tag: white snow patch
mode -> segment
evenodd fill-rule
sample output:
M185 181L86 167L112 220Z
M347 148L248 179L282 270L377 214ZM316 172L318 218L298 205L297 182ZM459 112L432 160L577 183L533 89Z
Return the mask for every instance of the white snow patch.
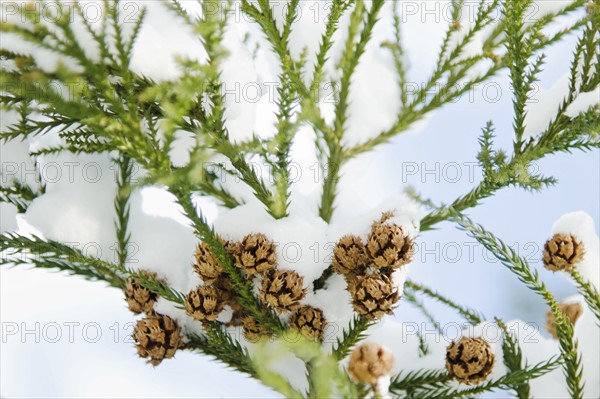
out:
M596 232L594 221L591 216L582 211L566 213L558 219L554 224L552 228L552 234L569 234L574 236L583 243L584 249L584 255L582 260L576 266L583 278L589 281L595 286L597 290L600 290L600 240Z

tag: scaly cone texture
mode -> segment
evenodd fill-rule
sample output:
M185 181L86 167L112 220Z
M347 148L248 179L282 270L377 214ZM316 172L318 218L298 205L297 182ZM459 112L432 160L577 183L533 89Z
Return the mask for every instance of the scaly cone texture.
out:
M227 276L223 275L214 281L211 285L213 287L219 292L221 299L224 305L228 305L235 311L240 311L242 308L237 299L236 294L231 282Z
M208 244L202 242L196 247L194 269L203 281L207 284L211 284L225 272L222 266L218 261L217 257L211 252Z
M260 300L281 312L291 311L298 308L300 305L299 301L303 299L306 294L306 290L303 286L303 277L294 271L284 270L275 270L264 277L260 293Z
M327 326L327 321L326 321L322 310L307 305L299 308L292 314L289 323L292 329L299 332L308 339L315 340L322 340Z
M583 313L583 307L578 303L562 303L559 305L561 312L571 321L574 325ZM548 331L556 340L558 338L557 334L554 314L552 311L548 311L546 318L546 327Z
M584 247L582 243L578 242L575 236L563 234L556 234L545 243L543 257L543 261L546 268L553 271L570 271L576 263L578 263L583 258L584 252Z
M214 321L223 309L225 305L220 293L214 286L199 286L196 290L190 292L185 298L184 305L185 310L188 315L198 321Z
M355 381L367 383L375 387L378 379L391 373L393 368L394 361L393 356L386 348L371 342L367 342L354 349L350 356L347 369L349 374Z
M489 344L483 338L470 338L464 337L457 343L453 342L447 347L446 362L446 367L451 377L460 382L466 384L476 384L484 381L491 372L493 368L495 357Z
M396 225L378 221L373 224L372 228L367 240L366 251L371 260L373 265L378 268L383 268L387 267L395 269L410 262L413 254L413 242L403 231L401 227Z
M148 314L152 312L154 304L159 295L152 292L141 285L137 279L133 278L130 278L126 280L124 292L126 301L130 310L135 314L146 313ZM158 280L157 274L146 271L141 271L140 273L149 279Z
M333 255L332 266L335 272L344 275L352 272L360 267L368 264L369 259L365 252L365 247L360 237L352 235L347 235L342 237L333 249Z
M269 240L264 234L258 233L246 235L240 244L235 246L232 252L235 266L245 271L247 277L251 278L259 274L262 274L276 267L276 247L274 243Z
M259 325L253 317L249 315L245 315L240 318L243 329L243 333L245 338L250 342L256 342L260 340L270 336L268 329L266 327Z
M394 305L400 298L398 292L390 278L384 275L367 275L365 276L359 276L353 281L349 283L348 288L353 300L353 306L355 311L370 319L377 319L386 314L392 314Z
M413 240L405 234L401 227L392 223L390 219L395 215L392 211L382 213L381 218L373 223L365 246L360 237L353 235L347 235L341 238L333 249L332 269L337 273L343 275L347 283L347 289L351 296L354 310L370 319L380 318L384 315L392 313L394 304L401 298L392 280L392 272L411 261L413 252Z
M156 367L164 359L172 358L177 350L183 347L183 339L180 328L176 322L168 316L159 314L154 314L142 319L137 322L132 335L137 344L135 345L139 356L143 358L149 358L148 362Z

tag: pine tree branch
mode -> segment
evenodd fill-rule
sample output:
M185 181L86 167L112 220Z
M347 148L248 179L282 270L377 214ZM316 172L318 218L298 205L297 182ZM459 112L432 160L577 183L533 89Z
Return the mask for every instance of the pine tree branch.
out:
M452 218L459 226L463 230L487 249L510 270L530 289L544 299L554 314L559 343L564 361L563 367L569 392L573 398L582 398L583 394L581 357L578 351L578 343L574 336L573 324L562 312L556 300L539 278L539 274L531 269L526 259L520 256L511 248L498 239L479 225L475 224L469 219L455 211L452 214Z
M339 358L332 354L326 353L320 344L316 342L307 340L301 336L299 340L286 340L284 339L279 342L283 347L305 363L307 367L309 386L309 391L308 398L321 398L334 397L353 398L365 396L359 394L359 385L350 380L348 374L341 369L339 363Z
M450 205L440 207L432 211L421 220L420 230L425 231L430 229L436 224L449 218L454 210L460 212L477 205L484 199L493 195L502 188L515 185L528 189L538 190L546 184L552 184L554 180L528 174L528 168L531 163L553 153L560 152L569 152L574 149L586 151L595 148L600 148L600 141L596 132L600 129L600 109L592 105L589 110L569 119L568 127L563 128L558 124L550 126L540 137L536 143L531 142L506 163L503 152L494 154L495 159L494 163L496 168L484 167L484 180L466 194L454 200ZM484 128L484 139L490 134ZM556 132L557 128L563 131Z
M191 129L199 136L208 132L212 140L212 147L228 158L232 165L237 170L242 181L253 189L255 197L265 205L267 210L273 217L278 218L285 216L287 209L287 205L282 207L282 201L275 196L245 158L244 154L239 152L235 145L229 139L229 134L225 126L224 118L225 102L219 68L225 52L221 42L227 20L217 10L221 10L221 5L218 1L210 0L202 3L205 18L193 21L188 17L184 17L185 21L191 22L193 27L201 34L210 62L202 71L208 84L203 85L211 104L210 115L199 109L200 119L196 120L200 126ZM186 14L176 2L174 8L179 15ZM227 9L230 5L226 5L223 15L228 15ZM277 195L281 194L281 190L276 191ZM283 200L283 204L287 204L287 200ZM201 108L199 102L196 108Z
M272 310L267 309L263 303L253 295L251 285L242 275L240 270L234 266L230 255L226 249L223 242L213 229L206 222L203 217L198 215L195 207L191 199L189 190L182 186L168 188L175 196L182 207L185 215L191 222L197 236L208 245L211 251L225 270L231 281L234 291L237 295L240 305L256 319L259 323L275 333L280 333L283 329L282 323L277 316Z
M24 213L27 209L33 200L44 192L36 192L28 185L15 180L13 181L11 186L0 186L0 202L10 203L14 205L19 213Z
M147 274L142 271L118 266L116 266L123 274L156 295L176 304L178 308L182 309L185 296L184 294L170 287L165 281Z
M258 376L253 364L252 359L246 348L243 347L218 325L213 323L204 325L205 336L194 334L187 334L189 341L186 346L186 349L197 350L204 354L211 356L235 370L245 373L252 377L257 378Z
M547 361L544 361L523 370L509 373L498 379L486 382L471 388L462 389L443 387L435 387L431 389L419 389L415 391L419 399L443 399L470 397L474 397L479 394L495 389L511 389L512 386L521 384L525 381L537 378L550 372L557 368L561 362L560 358L554 357Z
M339 337L333 348L333 354L338 360L342 360L347 356L354 345L361 340L365 338L365 331L374 323L361 315L355 315L354 319L350 323L347 329L344 329L341 339Z
M524 371L523 357L523 355L517 338L510 332L505 324L499 318L495 318L497 324L503 331L503 341L502 346L504 363L511 373L520 372ZM530 387L527 380L521 383L515 384L512 387L515 391L519 399L528 399L530 396Z
M125 156L117 160L118 173L117 184L117 192L115 197L114 204L116 215L115 226L117 241L117 257L119 266L124 268L128 258L128 246L130 241L131 235L128 231L128 226L130 211L129 201L131 193L131 177L133 169L133 162Z
M340 169L345 160L343 155L342 140L345 130L345 124L347 120L348 96L349 96L351 79L365 50L367 45L370 41L374 27L378 20L379 13L384 4L384 0L376 0L372 2L371 9L367 12L362 31L356 44L354 42L354 37L363 18L364 1L358 0L356 7L351 16L345 51L343 52L339 67L343 71L339 84L339 92L335 109L335 118L333 127L332 136L325 137L329 153L326 163L327 173L323 185L319 214L325 221L330 221L333 214Z
M600 321L600 294L592 284L588 281L584 280L579 271L575 266L570 272L570 274L573 279L574 280L579 292L584 298L590 309L594 314L597 320Z
M420 300L414 293L414 292L407 288L406 284L405 284L402 297L404 298L412 304L418 309L419 309L428 322L432 324L437 331L441 334L442 330L439 322L435 318L432 313L428 310L423 301ZM425 343L421 341L421 346L425 345Z
M406 373L402 372L392 378L390 385L390 391L394 393L401 393L398 391L406 391L412 397L413 390L426 388L428 389L441 388L451 379L446 370L428 370L424 369L422 370L414 370Z
M409 280L405 281L405 289L416 291L438 301L455 310L471 324L476 325L482 322L486 318L482 314L474 310L459 305L447 298L427 287Z
M94 281L105 281L114 287L120 288L124 287L124 280L115 270L113 265L97 258L85 256L80 250L52 240L45 240L36 236L28 237L11 233L0 234L0 265L25 265L30 264L37 268L56 269L67 272L70 274L82 276L86 279Z

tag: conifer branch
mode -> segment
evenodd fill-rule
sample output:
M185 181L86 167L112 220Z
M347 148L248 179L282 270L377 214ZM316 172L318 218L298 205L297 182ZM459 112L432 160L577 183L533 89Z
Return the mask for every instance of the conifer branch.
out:
M115 225L117 241L117 256L119 267L124 267L128 258L128 246L130 241L131 235L128 231L129 214L130 210L129 201L131 193L131 176L133 169L133 163L128 157L121 157L117 162L118 169L117 188L117 192L115 197L114 204L116 215Z
M206 355L211 356L235 370L245 373L252 377L258 377L253 365L252 359L247 350L229 336L226 332L222 331L221 326L207 325L205 329L206 336L194 334L187 334L189 341L186 346L186 349L197 350Z
M416 291L438 301L455 310L471 324L476 325L482 322L486 318L482 314L474 310L462 306L434 291L427 287L409 280L405 281L405 289Z
M201 16L190 16L178 0L164 3L197 33L208 56L208 62L179 59L180 77L159 83L131 71L133 51L147 14L142 8L129 27L124 26L119 14L119 1L105 0L100 21L90 22L79 3L74 6L76 24L63 3L56 3L63 18L54 18L28 4L15 5L25 23L2 22L0 33L14 35L32 46L68 60L50 71L34 57L15 50L0 49L3 89L0 98L0 108L17 112L21 119L1 131L0 142L57 133L60 143L31 152L32 158L53 154L112 153L119 167L114 201L117 259L113 264L56 241L7 233L0 235L1 265L31 264L36 267L60 270L124 289L128 278L181 309L186 296L157 277L126 267L130 237L128 226L133 164L148 172L138 185L157 184L173 193L197 235L209 248L222 266L245 313L276 336L284 332L288 324L254 295L254 286L235 265L223 241L192 202L193 195L211 196L230 209L242 203L219 179L218 173L241 178L274 219L287 217L290 199L290 150L299 128L307 124L315 130L318 162L325 175L318 214L329 223L334 213L340 173L345 163L410 129L415 123L506 68L515 92L513 100L513 147L510 154L495 147L492 121L483 128L477 157L482 169L483 181L448 205L438 205L411 192L411 197L431 210L421 221L421 232L444 220L452 220L501 260L526 286L546 301L554 316L561 355L529 368L517 341L500 319L495 320L504 332L503 349L507 375L459 390L444 370L415 370L392 377L391 392L408 397L470 397L494 389L514 390L519 398L530 397L529 382L562 364L569 393L574 399L583 397L582 361L573 327L535 270L503 242L460 213L508 186L535 191L556 183L554 177L530 173L530 164L551 154L600 148L600 109L597 103L576 115L569 112L581 93L592 93L600 86L600 20L596 3L586 6L586 15L545 37L548 27L559 18L579 13L587 0L574 0L529 24L524 13L534 0L479 0L473 22L467 27L459 26L465 0L451 0L451 18L430 76L411 99L407 94L408 71L402 42L400 13L393 4L393 41L380 44L391 51L401 95L400 108L393 125L353 147L344 147L353 78L372 36L385 2L375 0L367 6L363 0L333 0L313 65L307 65L308 49L293 57L289 44L300 9L300 0L291 0L282 19L275 16L270 0L241 0L242 11L259 27L280 64L275 137L265 140L255 134L248 142L234 142L226 126L221 67L225 57L224 34L233 1L203 0ZM309 385L308 397L362 397L368 394L368 385L353 382L338 365L363 338L374 321L356 314L328 354L318 342L280 343L281 349L305 363ZM570 34L581 31L569 70L569 90L545 129L527 138L527 101L546 61L544 51ZM288 397L304 396L283 376L266 366L272 352L259 352L253 357L219 322L203 323L203 335L188 334L187 348L213 356L234 369L258 379ZM479 324L485 317L422 285L407 280L404 294L438 330L439 324L420 299L423 295L451 307L472 324ZM16 180L0 188L0 201L14 204L21 213L44 191ZM336 88L333 119L321 115L321 85L327 80L328 63L336 61L341 73ZM575 268L571 275L592 312L600 321L600 294ZM178 130L195 136L188 164L176 167L171 159ZM344 14L349 17L348 34L339 60L330 60L335 35ZM272 168L272 185L251 166L256 157ZM329 268L312 284L315 290L323 288L333 269ZM217 155L227 158L215 171L203 164ZM464 54L481 38L481 52ZM421 354L427 353L426 341L419 335ZM57 87L72 89L67 97ZM305 78L306 70L313 72L312 80ZM84 45L81 34L92 40ZM502 18L493 20L499 10Z
M281 322L274 312L267 309L261 301L253 295L251 285L242 275L240 270L233 265L231 256L227 251L222 240L218 236L212 228L207 223L201 215L199 216L191 199L189 191L183 186L171 187L170 190L175 196L182 207L185 215L191 222L197 236L208 245L211 251L216 257L225 270L230 279L241 306L255 318L258 322L267 327L273 332L277 333L282 331L283 327Z
M578 344L574 336L573 324L561 311L558 303L540 279L538 272L531 269L526 259L520 256L510 247L485 230L482 226L474 224L471 220L453 210L452 218L459 226L463 230L487 249L510 270L517 275L518 279L534 292L544 299L553 312L554 316L559 343L564 361L563 367L570 395L574 398L581 398L583 394L581 357L578 351Z
M574 280L579 292L584 298L590 309L594 314L597 320L600 322L600 294L592 284L588 281L585 280L575 266L570 272L570 274L573 279Z
M342 145L342 140L345 130L345 124L347 119L348 97L350 90L351 79L358 64L371 38L373 29L378 19L378 15L385 1L380 0L374 0L364 19L364 25L356 45L354 42L354 38L363 19L364 9L364 4L363 0L357 0L355 8L350 18L350 22L346 44L339 66L342 71L335 110L335 118L331 136L326 138L328 149L328 155L326 163L327 172L323 185L323 189L319 211L320 216L326 221L330 221L333 214L340 169L345 160Z
M403 297L412 304L418 309L419 309L428 322L432 324L437 331L441 334L442 330L440 324L431 313L427 308L422 300L421 300L415 295L413 291L405 289L408 288L405 286L403 293ZM425 343L423 342L422 337L420 337L421 341L421 346L424 347Z
M288 350L305 363L307 367L309 383L309 387L308 398L323 398L337 396L345 398L354 398L362 396L358 392L358 385L351 381L348 375L339 367L338 358L333 354L326 353L317 342L307 340L301 336L299 340L282 340L281 344Z
M25 265L30 264L37 268L56 269L67 272L70 274L83 276L86 280L105 281L113 287L122 288L124 284L124 280L115 270L113 265L99 259L86 256L78 249L52 240L45 240L36 236L28 237L11 233L0 234L0 265Z
M400 391L406 391L408 397L415 397L415 390L426 388L432 389L437 388L441 388L451 379L446 370L424 370L415 370L406 373L402 372L392 378L390 385L390 391L394 393L400 393Z
M44 192L36 192L28 185L15 180L10 186L0 186L0 202L10 203L14 205L19 213L24 213L33 200Z
M142 271L124 267L116 266L123 274L151 292L165 299L178 305L181 309L185 298L185 295L169 286L164 280L159 279L147 274Z
M504 363L511 373L520 372L524 371L523 356L519 343L516 337L510 332L505 324L499 318L495 318L497 324L503 331L503 341L502 346ZM530 387L527 380L522 382L523 383L514 384L513 387L519 399L528 399L530 396Z
M336 358L340 360L344 359L347 356L354 345L365 337L365 331L374 323L361 315L356 315L347 328L344 329L342 337L337 339L337 341L333 348L333 353Z
M496 380L492 380L471 388L461 389L445 387L435 387L431 389L419 389L415 391L418 398L422 399L453 398L476 397L474 396L495 389L509 389L513 386L521 384L525 381L537 378L550 372L557 368L561 362L560 358L554 357L546 361L544 361L520 371L512 372L505 375Z

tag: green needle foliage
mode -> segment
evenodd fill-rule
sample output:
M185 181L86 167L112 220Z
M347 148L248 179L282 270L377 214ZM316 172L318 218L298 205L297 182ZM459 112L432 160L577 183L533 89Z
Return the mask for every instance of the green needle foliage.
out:
M279 317L256 297L254 287L234 265L224 243L192 200L197 196L210 197L221 207L234 208L244 203L221 182L223 176L235 178L247 187L275 220L287 217L291 206L291 149L301 128L309 127L315 134L316 155L323 180L318 215L329 223L337 210L339 182L348 163L401 135L436 110L450 106L462 95L500 74L507 74L513 89L512 148L507 150L496 147L494 121L489 121L482 129L477 160L481 168L481 182L449 204L439 205L410 189L410 196L430 211L419 223L423 235L442 221L452 220L489 250L530 289L544 299L554 314L561 356L528 366L518 342L499 318L496 322L504 332L502 347L507 374L466 389L457 390L446 370L441 369L405 371L391 377L390 394L408 398L446 398L473 397L496 389L511 391L519 398L530 397L530 381L562 366L570 395L583 398L582 363L572 325L560 311L557 302L536 271L506 244L461 213L509 186L536 192L557 183L555 178L531 172L533 163L555 153L594 150L600 147L600 107L596 104L574 115L568 111L580 95L600 90L600 6L596 0L566 0L562 9L527 19L534 0L479 0L472 23L462 28L460 18L466 0L451 0L451 18L426 81L409 96L410 56L403 47L404 30L398 2L391 2L393 39L378 44L372 39L388 4L382 0L332 0L312 65L306 49L298 56L289 48L302 1L290 0L281 18L269 0L199 1L202 13L190 15L178 0L164 0L164 5L195 33L206 52L207 62L179 58L180 77L159 83L130 69L136 41L147 19L144 7L127 27L121 18L119 0L104 0L101 19L91 23L79 4L53 3L61 18L47 14L51 8L36 8L30 3L12 3L23 23L1 22L0 34L20 39L32 47L60 56L63 60L51 71L25 52L0 48L0 109L17 113L18 121L0 131L0 143L57 133L61 143L29 153L32 159L57 153L89 154L110 153L117 170L114 204L114 232L117 244L114 263L89 256L58 241L9 233L0 234L0 265L27 265L66 272L122 289L129 278L181 309L185 294L129 266L132 238L129 225L131 191L144 185L159 185L173 194L198 238L207 244L225 270L241 308L274 336L273 341L260 343L252 353L217 322L205 323L202 334L187 333L186 349L198 351L256 379L287 397L361 397L371 393L366 385L352 381L339 363L365 338L374 322L357 314L332 346L302 340L292 343L280 338L288 333ZM227 55L223 36L237 5L262 36L257 45L271 52L277 63L276 133L270 139L254 131L246 141L233 141L225 124L227 107L221 69ZM393 60L401 95L398 112L391 126L379 132L367 132L363 142L346 145L350 104L354 94L353 80L369 46L386 48ZM543 130L531 138L526 135L527 107L547 60L545 51L571 34L577 37L568 72L568 91ZM424 299L441 302L473 325L486 319L480 312L458 304L430 287L408 280L404 287L404 299L418 308L434 327L441 328ZM10 203L21 213L46 190L41 178L36 186L2 176L0 202ZM301 392L268 364L276 357L291 355L305 363L309 392ZM571 276L592 312L600 320L600 294L575 268ZM177 132L188 132L194 140L188 163L175 166L171 158ZM330 266L317 280L304 283L314 291L326 288L333 271ZM332 115L324 114L324 87L335 87ZM272 171L267 179L253 166L257 159ZM555 32L547 28L568 17L574 22ZM331 53L338 36L343 37L341 56ZM91 41L94 52L80 41L82 28ZM426 341L420 336L420 355L429 355ZM138 183L132 179L134 169L145 172ZM475 46L479 49L467 57L464 53Z
M0 250L2 254L0 258L0 265L32 265L36 267L64 271L70 274L82 276L88 280L105 281L114 287L122 288L124 284L123 279L115 269L114 265L95 258L86 257L80 250L58 242L42 239L36 236L26 237L10 233L0 234Z
M579 272L575 267L571 271L571 275L575 282L578 288L579 293L583 296L590 309L592 310L595 316L600 323L600 294L590 282L583 279Z
M523 371L523 360L522 362L523 355L517 339L509 331L504 323L500 319L496 318L496 323L502 328L504 335L503 344L502 346L504 358L504 363L511 372L519 372ZM516 384L513 387L519 399L525 399L530 397L530 388L528 383L526 381Z
M561 311L558 304L553 295L541 280L537 271L531 268L526 259L520 256L511 248L481 226L475 224L469 219L455 212L453 218L458 223L460 227L480 243L517 276L518 279L534 292L543 298L554 314L557 333L564 361L563 367L567 381L569 392L573 398L581 398L583 394L581 357L578 351L578 344L574 337L573 325Z

